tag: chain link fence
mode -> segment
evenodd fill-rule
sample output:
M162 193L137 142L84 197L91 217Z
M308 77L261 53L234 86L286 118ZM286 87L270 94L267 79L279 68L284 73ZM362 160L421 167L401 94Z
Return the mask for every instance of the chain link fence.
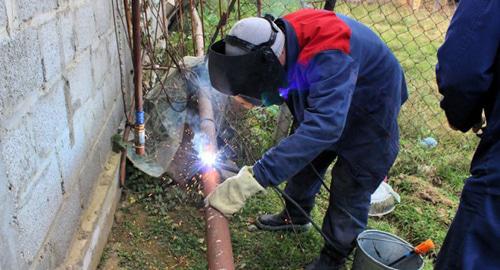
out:
M338 0L335 7L335 11L349 16L365 24L380 36L392 50L400 62L404 69L409 91L409 99L403 107L400 118L402 145L418 145L425 137L432 137L438 142L438 146L450 155L470 152L477 141L473 135L463 135L450 129L444 114L439 106L441 96L438 92L435 75L435 68L437 61L437 50L444 40L446 31L456 6L455 1L445 0ZM222 37L238 19L250 16L255 16L269 13L277 17L304 7L323 8L326 1L251 1L237 0L233 12L229 15L226 25L222 27L218 38ZM230 1L213 0L206 1L203 14L205 42L207 44L214 32L219 20L227 11ZM273 124L274 127L283 126Z
M470 153L477 141L473 135L463 135L450 129L439 105L441 97L438 91L435 77L436 53L445 36L447 28L456 6L455 1L447 0L339 0L330 2L336 2L335 11L349 16L365 24L378 34L392 50L404 68L409 91L409 99L403 107L400 117L402 148L417 145L426 137L433 137L438 143L438 148L448 155ZM285 1L239 0L144 0L143 5L143 46L144 86L145 92L163 84L169 69L179 67L184 56L200 54L200 40L205 51L212 40L222 38L236 21L245 17L262 15L268 13L278 17L302 8L323 8L326 1L311 1L289 0ZM257 157L262 147L272 145L267 142L257 142L247 133L252 127L241 127L241 123L253 124L266 130L270 126L275 129L272 142L276 142L288 132L290 117L284 108L265 111L269 116L259 118L261 123L253 121L241 121L238 125L240 130L244 131L235 143L244 145ZM232 111L226 110L223 116L232 122L237 121ZM170 102L181 105L185 100L178 101L173 98ZM245 162L252 161L244 157Z
M401 130L401 153L391 175L418 175L420 170L434 183L435 170L464 170L478 140L472 134L464 135L449 128L444 114L439 106L441 96L438 92L435 75L437 49L443 43L448 25L455 9L456 1L442 0L337 0L334 11L349 16L365 24L381 37L392 50L404 69L410 97L402 109L399 121ZM177 81L172 78L174 69L184 76L192 76L183 68L186 55L203 55L212 40L222 38L237 20L250 16L258 16L268 13L278 17L302 8L323 8L326 1L311 1L289 0L285 1L257 0L142 0L142 20L143 86L146 98L161 94L162 98L152 105L145 101L145 106L170 106L172 115L181 115L189 122L189 117L197 113L189 110L189 102L196 102L196 95L184 85L184 81ZM214 92L214 107L217 118L219 147L229 159L238 161L239 165L251 164L261 156L265 150L287 135L291 126L291 117L286 106L245 110L232 98L222 96ZM148 154L157 158L155 138L164 136L173 139L173 128L162 129L146 123L146 130L150 142L146 147ZM459 194L462 184L459 172L451 172L450 175L458 180L448 182L451 192ZM421 146L422 138L433 137L437 142L436 151L429 151ZM322 212L326 209L328 200L323 193L318 205ZM409 240L420 241L422 237L412 232L402 234ZM194 154L180 147L188 156ZM173 117L167 117L171 122ZM174 126L160 123L164 126Z

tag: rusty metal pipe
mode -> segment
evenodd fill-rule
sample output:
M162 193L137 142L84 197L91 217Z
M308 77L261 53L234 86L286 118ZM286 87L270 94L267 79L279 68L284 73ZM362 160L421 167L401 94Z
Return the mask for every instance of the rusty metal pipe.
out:
M130 131L132 126L131 123L132 115L132 111L134 107L134 98L132 95L130 98L129 112L125 112L126 120L125 126L122 138L122 141L126 144L128 141ZM119 175L120 186L123 187L125 186L126 174L127 147L126 149L125 147L121 152ZM127 105L125 101L124 103L124 107L128 106Z
M132 13L133 35L133 55L134 77L134 85L135 107L136 114L135 127L135 144L136 154L143 156L145 153L145 134L144 121L143 102L142 79L142 66L141 43L141 27L140 23L141 19L140 8L140 0L132 0Z
M194 54L198 57L199 57L204 55L204 42L203 29L202 22L198 13L194 0L190 0L191 21L192 27L192 36L194 47Z
M213 208L208 206L205 210L206 228L207 255L208 267L211 270L234 270L234 262L228 220L219 212ZM205 89L200 88L198 92L198 104L200 119L200 130L207 137L207 142L203 147L203 151L208 151L215 154L217 151L216 136L216 130L212 106L211 102ZM202 173L201 178L203 185L203 191L205 197L213 191L220 182L220 176L217 170L213 168L209 168Z
M123 3L124 7L125 15L127 30L127 40L130 48L132 48L132 26L130 9L129 4L129 0L124 0Z
M214 33L211 38L209 45L210 46L214 43L221 30L222 32L222 37L223 35L223 28L227 23L227 19L229 18L232 11L236 2L236 0L231 0L231 1L226 12L222 12L222 8L220 3L219 5L220 17L218 24Z

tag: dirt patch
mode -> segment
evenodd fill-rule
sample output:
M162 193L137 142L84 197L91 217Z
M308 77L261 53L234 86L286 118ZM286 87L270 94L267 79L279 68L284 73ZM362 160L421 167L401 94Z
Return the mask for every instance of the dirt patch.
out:
M441 187L443 183L442 179L440 178L438 174L437 169L435 166L425 165L418 165L417 169L418 173L424 176L424 178L431 182L434 186Z
M158 229L155 223L156 217L150 215L141 204L137 203L131 205L128 203L121 204L126 206L120 208L115 215L115 222L102 260L98 269L106 270L125 269L172 269L187 268L187 261L185 257L178 257L173 255L168 248L163 245L161 237L155 233Z
M113 227L106 246L104 254L98 269L114 270L115 269L206 269L204 234L204 225L203 212L199 210L202 201L198 183L195 182L188 186L173 185L171 181L166 181L162 178L152 178L132 168L128 169L127 187L124 191L121 201L115 214Z
M403 189L407 189L413 193L412 196L415 196L423 200L431 203L435 205L439 204L448 207L454 207L458 204L448 198L448 195L443 193L442 190L436 187L430 182L426 180L416 176L408 175L401 175L396 177L394 181L396 187L403 186Z

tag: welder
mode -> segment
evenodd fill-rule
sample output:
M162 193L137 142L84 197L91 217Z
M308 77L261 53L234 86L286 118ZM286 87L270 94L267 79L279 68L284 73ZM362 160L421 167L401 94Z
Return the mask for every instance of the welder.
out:
M481 139L472 160L470 171L471 176L465 181L458 210L449 230L437 259L435 269L500 269L500 71L500 0L461 0L451 21L444 44L438 49L438 62L436 73L439 90L443 97L441 105L452 128L464 132L472 130L481 134Z
M288 179L285 193L307 213L311 212L324 175L330 164L335 161L332 171L329 206L323 221L322 232L331 241L326 241L319 257L308 265L306 269L338 269L342 267L348 254L353 250L356 236L366 228L371 195L388 173L395 160L399 150L399 130L397 120L401 106L407 98L407 90L402 68L390 50L378 36L367 27L349 17L326 10L303 9L275 20L269 16L246 18L236 23L225 38L213 44L209 49L208 66L211 82L214 88L224 93L236 96L254 104L268 106L285 102L292 112L296 126L293 133L265 153L261 159L251 166L244 166L236 176L226 179L207 199L210 205L229 216L235 213L243 206L246 199L269 186L275 186ZM308 219L287 199L284 210L277 214L260 216L257 220L258 227L265 230L305 230L311 226Z

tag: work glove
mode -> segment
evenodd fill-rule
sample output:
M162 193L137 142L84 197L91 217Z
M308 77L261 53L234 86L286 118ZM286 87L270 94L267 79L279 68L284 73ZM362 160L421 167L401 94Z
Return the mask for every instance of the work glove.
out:
M256 180L253 175L253 171L251 166L243 166L238 173L238 174L227 179L222 183L212 192L207 196L206 201L208 204L219 211L227 217L229 217L233 214L241 209L244 205L246 200L257 193L265 190Z

